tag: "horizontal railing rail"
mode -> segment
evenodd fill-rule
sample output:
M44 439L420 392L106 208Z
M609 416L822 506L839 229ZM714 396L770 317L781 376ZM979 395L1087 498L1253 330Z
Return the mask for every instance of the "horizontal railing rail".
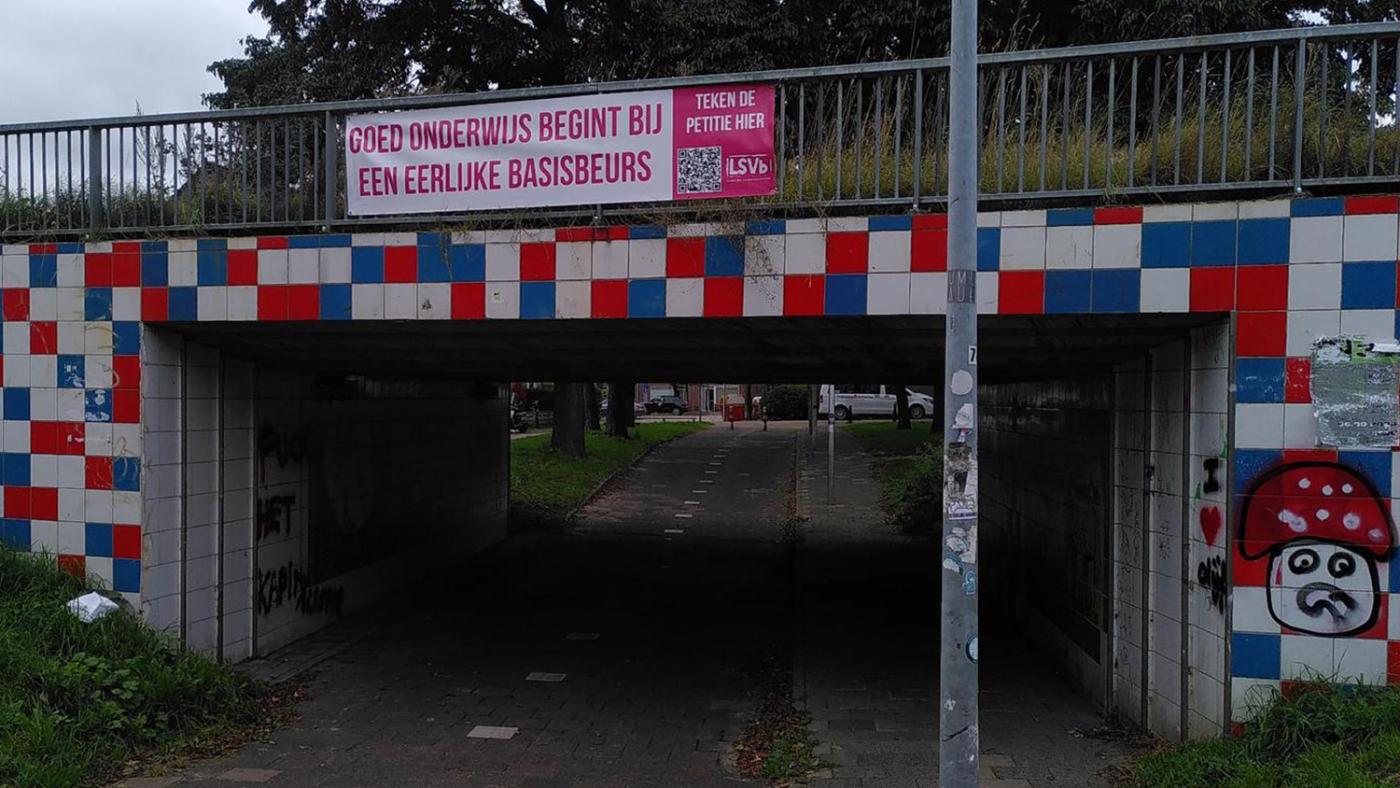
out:
M380 224L413 226L591 217L689 215L717 210L715 204L649 204L449 215L354 217L346 214L342 130L348 114L742 82L776 84L778 190L770 197L723 203L723 210L790 212L864 208L893 209L935 206L947 198L948 61L934 58L917 60L227 110L0 125L0 236L8 239L340 227ZM1396 123L1400 22L1297 28L1041 50L988 53L979 57L982 198L1008 204L1246 191L1261 193L1393 183L1400 177L1400 134Z

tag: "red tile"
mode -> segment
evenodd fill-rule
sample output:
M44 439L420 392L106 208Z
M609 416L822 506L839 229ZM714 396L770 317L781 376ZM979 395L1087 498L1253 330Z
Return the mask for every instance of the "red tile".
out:
M1379 196L1358 196L1345 198L1344 210L1347 215L1362 214L1394 214L1400 211L1400 198L1395 195L1383 195Z
M1400 641L1393 640L1387 643L1387 670L1386 683L1392 685L1400 684Z
M593 240L604 241L628 240L629 236L629 231L627 226L623 225L616 225L612 226L598 227Z
M911 234L911 272L942 272L947 270L947 229L929 229L925 230L915 229Z
M1019 271L999 273L998 292L998 311L1002 314L1042 314L1044 307L1044 272L1038 271Z
M310 284L288 285L288 319L293 320L311 321L319 319L319 286Z
M140 559L142 551L141 546L141 527L137 525L113 525L113 558Z
M485 283L452 283L451 288L451 319L482 319L486 316L484 312L485 302Z
M25 321L29 319L30 307L29 290L24 288L5 289L0 295L0 313L5 321Z
M257 290L257 318L261 321L271 321L286 320L288 316L288 285L260 285Z
M56 488L31 488L30 493L31 519L42 520L54 521L58 520L58 493Z
M34 243L29 245L28 249L31 254L57 254L57 244Z
M4 504L3 508L4 516L8 518L25 519L31 519L31 503L30 488L10 486L4 488Z
M35 355L52 355L57 353L57 345L56 322L46 321L38 321L30 324L30 354Z
M117 423L140 423L140 389L115 389L113 393L113 420Z
M703 313L704 317L735 317L743 315L743 277L709 277L704 280Z
M1236 348L1238 357L1274 357L1283 356L1286 351L1286 312L1242 312L1237 315L1237 335Z
M1285 403L1311 403L1310 386L1310 357L1290 357L1285 360Z
M1232 310L1234 306L1235 269L1231 267L1208 267L1190 269L1190 310L1194 312L1227 312Z
M1288 287L1288 265L1271 265L1269 266L1242 266L1238 268L1237 283L1237 308L1242 311L1267 311L1287 309Z
M241 250L230 250L227 257L228 273L228 285L233 286L257 285L258 272L258 256L256 250Z
M168 319L168 289L163 287L146 287L141 290L141 316L143 321L164 321Z
M62 554L58 556L58 566L60 570L72 576L81 580L86 579L85 560L85 556L79 555Z
M85 276L84 283L86 287L109 287L113 285L113 267L112 254L107 252L87 252L84 256L84 262Z
M30 454L40 454L55 455L59 454L58 433L58 422L32 421L30 425Z
M84 422L57 422L57 454L71 456L85 456L86 440L86 430Z
M571 227L567 228L560 228L555 231L555 240L562 242L571 242L590 241L594 240L595 229L591 227Z
M113 485L113 463L111 457L85 457L85 487L89 490L111 490Z
M1242 556L1237 549L1230 549L1230 553L1232 557L1232 579L1235 587L1262 587L1267 585L1268 566L1269 562L1267 556L1257 559L1247 559Z
M556 276L556 248L554 242L534 242L520 244L520 281L553 281Z
M1140 206L1123 206L1121 207L1106 207L1096 209L1094 213L1094 223L1099 225L1118 224L1136 224L1142 222L1143 211Z
M263 236L257 238L257 249L287 249L289 246L288 238L284 236Z
M141 257L139 251L134 253L130 252L114 252L112 256L112 285L118 287L139 287L141 283Z
M947 214L941 213L934 214L917 214L912 217L912 229L916 230L939 229L947 229Z
M119 355L113 357L113 389L140 389L140 374L141 368L139 356L131 355Z
M626 280L597 280L592 282L591 289L591 317L596 318L626 318L628 314L628 284Z
M142 251L142 242L138 241L114 241L112 245L112 250L114 254L133 254L140 255Z
M704 275L704 250L705 238L683 237L682 238L666 238L666 276L671 278L686 277L700 277Z
M869 268L868 259L868 232L831 232L826 235L826 273L867 273Z
M825 277L821 275L789 275L784 277L784 316L821 316L824 312L824 291Z
M413 283L417 281L417 246L389 246L384 248L385 258L385 267L384 282L389 283Z

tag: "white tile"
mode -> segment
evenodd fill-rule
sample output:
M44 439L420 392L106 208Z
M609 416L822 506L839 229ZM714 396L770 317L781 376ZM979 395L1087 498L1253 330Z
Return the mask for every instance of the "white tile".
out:
M383 234L383 246L415 246L417 243L417 236L416 232L387 232Z
M628 275L632 278L658 278L665 277L666 241L663 237L659 239L632 239L628 245ZM557 259L559 244L556 244L556 270L559 266ZM585 277L568 277L572 278L587 278Z
M1230 681L1231 693L1231 714L1235 721L1248 721L1261 709L1272 701L1279 691L1279 680L1232 677Z
M168 283L170 287L189 286L194 286L198 284L196 252L191 251L170 251L168 255Z
M226 287L227 319L233 321L255 321L257 317L257 287L252 285L242 285Z
M85 273L84 256L80 254L59 254L56 259L57 275L57 287L83 287L85 283Z
M30 288L30 321L52 321L57 319L57 295L56 288ZM118 319L139 319L139 288L119 288L114 291L114 299L117 292L124 293L134 291L137 297L138 312L135 318L114 318Z
M385 245L385 237L384 233L354 233L351 237L351 244L355 247L369 246L374 247L381 247Z
M197 318L201 321L222 321L228 319L228 301L227 292L228 288L220 286L202 286L196 288Z
M519 242L519 232L515 229L501 229L497 230L489 230L485 231L485 243L513 244ZM405 243L416 243L416 236L408 241Z
M1320 337L1336 337L1340 331L1340 310L1304 310L1290 311L1287 315L1286 355L1291 356L1311 356L1314 341ZM1295 275L1300 269L1297 265L1290 269Z
M518 281L520 276L519 248L518 244L498 244L486 244L485 261L486 281L491 282L499 282ZM488 296L488 314L490 310L490 300Z
M1000 226L1004 228L1013 227L1042 227L1046 225L1046 211L1042 209L1030 210L1007 211L1002 213Z
M0 258L0 287L7 288L28 288L30 283L28 256L5 256Z
M243 237L237 237L229 238L227 242L227 248L230 250L251 250L257 248L258 238L253 236L247 236Z
M1000 270L1041 270L1046 266L1047 246L1047 229L1043 226L1005 228L1001 229L999 264Z
M451 232L451 240L453 244L484 244L486 235L485 231L477 230L457 230ZM552 241L553 235L551 230L550 237Z
M352 297L352 319L383 319L385 314L384 285L380 284L353 284L351 293Z
M1330 676L1333 666L1333 639L1320 637L1300 635L1282 635L1280 639L1281 663L1281 678L1286 679L1301 679L1316 675Z
M417 284L391 283L384 285L384 318L392 320L416 319L418 314L417 301Z
M112 290L112 314L113 320L122 321L137 321L141 320L140 288L134 287L117 287ZM52 294L53 290L45 289L30 291L34 293L42 293ZM31 307L31 319L42 319L33 315Z
M743 314L747 317L770 316L781 316L783 312L783 277L775 275L751 275L744 278L744 288Z
M947 274L942 272L922 272L910 274L910 314L946 314L946 303Z
M672 225L667 228L668 237L705 237L723 234L723 228L720 224L706 223L685 223ZM787 225L789 233L795 232L792 228L793 222L789 221ZM818 222L823 220L808 220Z
M1198 203L1192 205L1192 217L1194 221L1216 220L1229 220L1238 218L1238 203L1232 202L1218 202L1214 203Z
M592 257L593 271L593 279L624 279L628 277L629 263L628 240L617 240L613 241L593 241Z
M555 232L554 228L523 228L519 230L519 241L525 243L546 243L555 241Z
M76 422L83 421L85 416L85 398L84 391L79 389L60 389L57 398L58 419L62 421Z
M910 271L911 263L911 231L907 230L873 232L869 234L869 269L870 273L885 272L906 273Z
M257 252L257 283L262 284L286 284L288 280L289 252L285 249L264 249Z
M1316 447L1316 421L1312 404L1308 403L1283 405L1284 413L1283 433L1281 447L1294 449L1311 448Z
M1290 267L1288 305L1290 310L1338 310L1341 302L1341 286L1342 268L1341 264L1318 263L1320 264Z
M1189 311L1189 269L1183 268L1173 269L1142 269L1141 276L1140 312L1176 313Z
M744 240L744 265L745 273L752 276L780 276L785 272L786 236L781 234L747 235Z
M1260 218L1285 218L1290 216L1291 208L1291 200L1286 198L1281 199L1245 201L1238 204L1239 219Z
M82 321L85 316L85 293L82 287L59 287L56 291L56 320L61 321Z
M59 321L57 325L58 353L63 354L80 354L84 352L85 345L84 332L84 325L81 321Z
M1395 261L1397 257L1397 241L1398 217L1394 214L1380 214L1378 215L1353 215L1344 217L1343 246L1343 260L1348 261Z
M1137 268L1141 266L1141 224L1121 224L1119 225L1096 225L1093 229L1093 267L1098 268Z
M58 525L56 521L36 521L31 521L30 532L30 552L37 554L41 553L56 556L59 552Z
M1291 263L1340 262L1343 258L1343 216L1324 216L1322 217L1295 217L1290 220L1289 259Z
M824 234L814 233L790 234L786 235L785 252L785 274L811 274L824 273L826 264L826 243ZM792 222L788 222L790 230Z
M488 282L485 289L486 305L485 309L486 317L492 319L518 319L520 312L519 282Z
M89 321L84 323L85 328L84 335L85 353L110 355L113 350L114 335L110 321Z
M290 284L317 284L319 280L321 261L321 249L291 249L287 251L288 259L287 279Z
M980 228L992 228L1001 226L1002 212L979 212L977 215L977 226Z
M905 315L910 312L910 273L873 273L868 276L867 307L867 314Z
M319 249L319 283L350 283L352 278L351 248L343 247Z
M1284 405L1277 403L1260 404L1256 403L1244 403L1236 405L1236 448L1251 449L1283 448L1284 416Z
M1045 264L1047 269L1087 269L1094 265L1095 256L1093 244L1094 230L1093 226L1062 226L1047 228L1046 239Z
M1337 680L1344 682L1358 680L1370 685L1384 685L1387 680L1387 641L1362 638L1339 638L1334 641L1333 666L1328 675L1335 673Z
M785 222L785 229L788 236L803 234L822 234L826 231L825 219L815 218L813 219L790 219ZM672 228L671 235L675 235L674 228Z
M591 282L579 280L556 281L555 288L555 299L556 317L564 319L585 319L591 317Z
M197 250L198 246L198 238L172 238L167 241L167 248L169 253L184 252L193 252Z
M863 217L830 217L826 219L826 228L827 232L861 232L868 230L868 218Z
M588 242L557 242L555 246L556 260L556 280L567 280L571 279L586 280L592 278L592 244Z
M976 277L976 293L977 309L979 314L997 314L998 304L999 278L998 272L977 272Z
M1386 309L1384 310L1341 310L1341 333L1347 335L1359 335L1374 341L1390 341L1394 339L1396 310Z
M694 317L702 315L703 303L703 278L672 278L666 280L666 316L671 317Z
M60 553L82 555L85 551L85 522L71 522L68 517L58 522L57 535ZM60 490L60 513L63 511L62 499L65 493L78 493L77 497L81 499L81 491ZM81 514L78 519L83 519Z
M1173 222L1190 221L1192 217L1192 206L1184 204L1169 204L1165 205L1148 205L1143 208L1143 223L1154 222Z
M451 319L451 283L419 283L417 287L417 319Z

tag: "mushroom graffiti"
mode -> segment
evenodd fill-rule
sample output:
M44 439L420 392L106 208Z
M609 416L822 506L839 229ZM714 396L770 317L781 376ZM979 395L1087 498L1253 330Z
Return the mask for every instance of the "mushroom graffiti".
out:
M1370 481L1354 470L1332 462L1302 462L1276 467L1257 478L1246 492L1241 511L1239 549L1245 560L1268 559L1267 598L1270 613L1277 622L1295 632L1334 637L1352 635L1369 629L1376 621L1380 611L1377 560L1385 560L1394 546L1394 529L1387 504Z

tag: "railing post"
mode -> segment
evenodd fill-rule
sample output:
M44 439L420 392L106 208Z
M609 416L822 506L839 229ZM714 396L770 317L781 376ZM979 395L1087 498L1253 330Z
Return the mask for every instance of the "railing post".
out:
M1295 105L1293 167L1293 180L1295 192L1302 192L1302 162L1304 127L1304 115L1306 52L1307 40L1300 36L1297 40L1297 47L1295 71Z
M89 232L95 236L105 227L105 217L103 213L102 194L103 190L102 145L100 130L96 127L87 128L88 145L87 200L88 206Z
M913 154L914 170L912 178L913 201L912 208L916 211L920 209L921 203L922 182L923 118L923 71L919 69L914 69L914 135Z
M338 198L338 146L339 138L334 115L328 111L324 115L324 134L325 162L324 179L325 185L324 208L324 223L328 230L337 216Z

